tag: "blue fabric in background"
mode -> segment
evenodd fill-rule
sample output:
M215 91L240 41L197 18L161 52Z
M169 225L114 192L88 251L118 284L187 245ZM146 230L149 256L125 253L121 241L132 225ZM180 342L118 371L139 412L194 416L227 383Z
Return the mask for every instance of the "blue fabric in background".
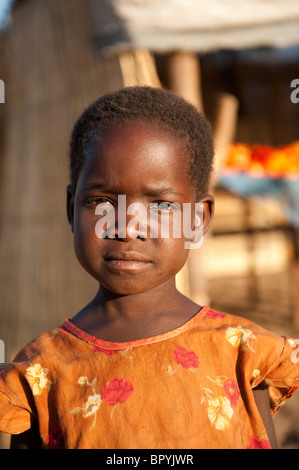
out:
M288 222L292 225L299 227L299 180L297 179L292 180L281 178L252 177L246 174L239 173L235 175L221 175L218 179L218 184L224 188L232 192L241 197L245 197L246 198L254 195L259 196L272 197L276 197L281 204Z

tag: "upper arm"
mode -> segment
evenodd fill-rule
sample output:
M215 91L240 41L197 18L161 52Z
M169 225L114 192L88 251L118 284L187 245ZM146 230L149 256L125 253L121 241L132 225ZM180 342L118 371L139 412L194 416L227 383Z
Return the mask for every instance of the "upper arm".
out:
M270 403L269 390L267 386L262 384L254 389L253 388L253 393L256 404L259 412L264 424L269 440L272 449L277 449L277 443L274 426L273 421L271 414L270 407Z

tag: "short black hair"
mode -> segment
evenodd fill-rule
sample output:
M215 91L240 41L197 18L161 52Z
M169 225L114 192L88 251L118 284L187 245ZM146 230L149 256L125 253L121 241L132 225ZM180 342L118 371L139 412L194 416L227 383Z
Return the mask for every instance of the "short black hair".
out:
M71 189L75 193L77 183L84 160L84 149L93 137L96 137L100 130L111 128L126 122L135 120L162 124L177 135L187 139L187 152L190 157L190 180L194 187L197 198L202 198L208 191L212 171L214 150L212 134L210 125L204 116L196 110L194 106L168 90L143 86L122 88L101 97L87 108L75 124L72 132L70 144L70 167Z

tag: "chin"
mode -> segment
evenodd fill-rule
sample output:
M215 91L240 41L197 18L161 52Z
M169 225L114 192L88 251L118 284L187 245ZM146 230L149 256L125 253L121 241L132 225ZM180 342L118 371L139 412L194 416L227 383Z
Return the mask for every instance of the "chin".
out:
M111 283L105 278L102 283L100 279L98 284L106 290L110 292L115 295L121 295L125 296L130 295L136 295L140 294L145 293L154 289L160 285L160 283L154 283L152 284L147 281L143 284L139 284L135 281L129 280L125 281L120 279L116 282Z
M108 283L104 283L104 284L100 282L100 286L114 295L124 296L131 295L135 295L140 294L148 290L148 288L143 288L145 289L139 288L134 287L136 286L121 286L123 285L115 286L111 286L106 284Z

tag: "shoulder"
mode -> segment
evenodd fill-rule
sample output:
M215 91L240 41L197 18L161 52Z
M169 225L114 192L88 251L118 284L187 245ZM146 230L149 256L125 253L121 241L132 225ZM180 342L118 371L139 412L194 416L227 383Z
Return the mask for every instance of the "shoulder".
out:
M30 342L19 351L12 362L3 365L0 370L0 391L8 397L10 401L20 403L24 408L29 409L28 400L30 401L30 388L33 395L40 395L43 389L50 390L51 384L55 382L71 356L76 356L76 346L75 342L79 340L74 336L68 333L61 328L56 329L42 334ZM16 396L16 400L11 398Z
M287 342L285 338L274 332L269 330L246 318L209 309L203 318L201 329L208 333L209 339L215 346L213 350L213 354L235 361L237 365L241 367L243 371L253 378L258 373L259 379L257 383L261 381L270 368L280 360Z
M81 341L73 335L69 333L62 327L59 327L44 333L35 338L27 344L21 349L19 351L10 363L4 364L2 366L0 372L2 379L10 375L26 375L26 372L29 366L37 367L40 365L47 368L51 365L53 369L59 368L61 364L65 363L69 358L69 356L74 356L79 348L76 343Z
M57 376L57 368L61 367L57 362L57 355L59 350L62 350L58 343L62 343L62 334L67 335L58 329L52 332L44 333L29 343L19 351L13 361L2 366L0 372L0 431L16 434L23 433L29 429L32 425L33 421L37 420L36 405L37 396L42 405L42 409L45 410L47 401L47 392L49 391Z
M208 308L205 312L203 319L208 327L217 330L224 331L227 336L232 336L236 334L241 337L252 337L255 335L261 337L267 337L280 341L282 336L274 332L263 327L247 318L220 311L210 308Z

